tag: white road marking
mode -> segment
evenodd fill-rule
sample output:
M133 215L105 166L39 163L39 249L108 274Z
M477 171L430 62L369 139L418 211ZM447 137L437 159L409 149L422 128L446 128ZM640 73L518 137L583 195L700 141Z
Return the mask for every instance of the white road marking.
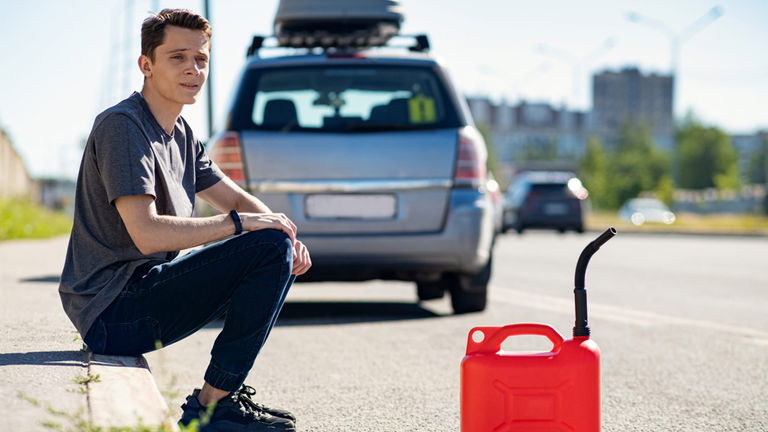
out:
M658 325L670 325L691 327L735 335L750 343L764 346L768 346L768 332L747 327L724 324L711 321L671 316L651 312L604 304L596 304L590 301L589 308L589 319L605 320L644 327L650 327ZM526 293L521 291L507 289L503 290L496 289L489 294L492 301L499 302L541 310L572 315L574 314L574 307L573 300L552 296Z

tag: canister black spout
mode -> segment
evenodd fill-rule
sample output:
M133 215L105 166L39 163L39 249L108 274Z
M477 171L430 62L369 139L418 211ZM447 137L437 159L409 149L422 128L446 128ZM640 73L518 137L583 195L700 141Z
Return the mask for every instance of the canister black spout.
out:
M585 275L588 264L593 254L597 252L602 245L616 235L617 231L611 226L597 238L588 244L582 252L578 260L575 273L575 286L574 290L576 318L575 325L573 329L573 337L584 336L588 337L591 333L588 325L587 302L587 298L585 286Z

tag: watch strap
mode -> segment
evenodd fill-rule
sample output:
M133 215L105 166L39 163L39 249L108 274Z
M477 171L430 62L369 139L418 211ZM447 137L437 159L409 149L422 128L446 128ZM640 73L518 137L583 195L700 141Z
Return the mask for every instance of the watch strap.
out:
M234 223L235 227L235 231L234 235L238 235L242 234L243 230L241 217L240 216L237 212L236 210L232 210L228 213L230 217Z

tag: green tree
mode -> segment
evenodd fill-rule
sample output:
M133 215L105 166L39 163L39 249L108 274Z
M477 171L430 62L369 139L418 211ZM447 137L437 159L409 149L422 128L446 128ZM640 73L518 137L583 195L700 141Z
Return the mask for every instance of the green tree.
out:
M658 189L663 179L669 176L669 161L667 156L655 147L648 128L642 125L634 124L627 124L621 129L615 152L610 159L607 172L608 185L611 189L609 207L617 208L625 201L636 196L645 191L654 191Z
M598 139L593 137L587 143L586 150L584 155L580 162L580 176L583 181L584 185L589 191L592 204L597 208L609 208L614 199L609 195L610 191L608 187L607 170L609 159L601 143Z
M552 161L558 159L558 148L557 141L553 138L546 138L540 139L526 143L523 153L520 155L519 159L523 161Z
M733 146L729 136L716 127L707 127L689 114L677 132L677 147L679 158L680 186L689 189L701 189L715 187L722 189L730 189L739 187L738 155Z
M674 183L670 175L664 175L659 181L655 191L658 198L659 199L669 206L673 205L674 197Z

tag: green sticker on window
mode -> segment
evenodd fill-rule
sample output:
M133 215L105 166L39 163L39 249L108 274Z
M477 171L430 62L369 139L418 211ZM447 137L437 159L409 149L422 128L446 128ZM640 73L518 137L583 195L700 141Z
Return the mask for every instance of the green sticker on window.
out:
M434 123L436 120L435 100L422 95L418 95L408 100L409 114L409 119L411 124Z

